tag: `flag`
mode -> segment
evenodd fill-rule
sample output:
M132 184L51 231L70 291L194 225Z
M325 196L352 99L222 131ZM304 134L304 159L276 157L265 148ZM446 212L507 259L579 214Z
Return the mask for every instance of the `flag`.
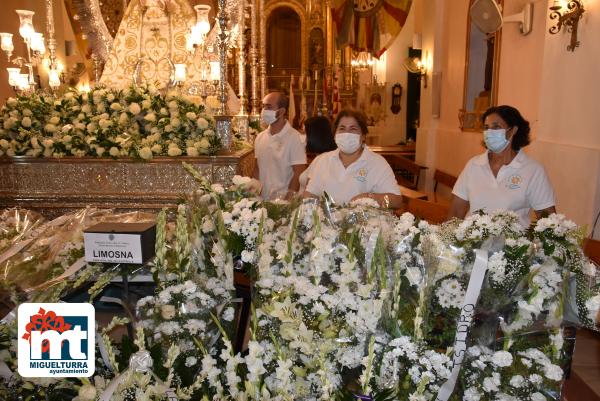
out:
M413 0L383 0L372 2L359 2L348 0L332 0L330 12L336 32L335 33L338 49L348 45L357 51L363 51L371 53L374 57L379 58L393 42L400 32L406 21Z
M329 93L327 80L327 76L325 72L325 70L323 75L322 94L322 109L328 109L329 100L329 96L328 93Z
M318 114L317 104L318 100L318 71L315 71L314 80L314 99L312 115L315 116L319 115Z
M295 100L293 90L294 78L293 73L290 77L289 101L288 120L293 127L294 120L296 113Z
M301 101L300 106L300 112L299 116L298 127L303 130L304 124L308 116L307 111L307 106L305 93L304 88L304 75L302 74L300 78Z
M340 74L339 66L336 65L334 74L332 94L332 119L336 120L335 119L340 110L341 106L339 95L339 72Z

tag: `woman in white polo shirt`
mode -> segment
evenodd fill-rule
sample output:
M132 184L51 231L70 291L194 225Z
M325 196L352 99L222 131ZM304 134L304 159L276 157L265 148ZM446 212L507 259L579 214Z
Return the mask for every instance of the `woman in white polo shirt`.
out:
M320 197L325 191L337 204L344 204L360 198L372 198L385 208L399 208L402 204L402 197L392 169L383 157L369 150L364 144L367 132L366 118L363 113L355 110L343 110L338 115L334 123L335 141L339 149L318 155L312 163L310 177L303 197Z
M529 214L532 209L538 218L544 214L555 212L554 192L543 166L526 155L521 149L530 143L530 125L514 107L504 105L490 108L482 115L484 141L488 151L471 159L460 175L453 189L453 197L450 208L449 216L461 218L478 210L490 212L498 210L511 210L518 214L522 224L527 227L530 222Z

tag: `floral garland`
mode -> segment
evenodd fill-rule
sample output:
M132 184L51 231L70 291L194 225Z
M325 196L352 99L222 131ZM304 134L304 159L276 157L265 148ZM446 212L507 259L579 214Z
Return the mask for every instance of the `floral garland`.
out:
M90 380L67 379L51 382L27 381L32 388L51 399L67 389L80 401L97 399L130 400L138 399L159 400L167 396L182 399L262 400L391 399L412 401L434 400L451 377L454 366L453 346L462 304L478 254L487 254L487 269L469 330L464 358L450 400L558 400L572 342L564 322L597 329L600 304L600 277L580 249L581 232L560 214L539 220L531 230L523 229L513 213L474 214L466 219L434 227L406 213L398 218L388 212L362 204L342 208L322 200L295 201L291 203L262 203L257 197L260 185L250 178L235 177L231 188L212 185L187 165L200 186L178 210L175 225L169 224L164 211L158 217L156 258L152 270L157 285L156 293L137 302L137 337L114 346L108 334L114 325L127 323L118 319L101 334L109 357L98 364L96 376ZM235 269L245 269L255 284L247 354L233 347L233 336L246 328L236 328L233 277ZM15 366L11 347L2 359L8 366ZM14 379L7 388L14 390L23 383ZM31 391L22 386L18 393L31 395ZM11 326L4 325L7 340Z
M89 156L94 157L129 157L147 160L157 156L186 156L212 155L221 149L220 138L216 135L214 120L204 112L203 106L198 106L186 98L173 93L162 95L151 85L121 89L95 88L89 92L66 91L62 96L38 93L9 98L0 112L0 155L42 157Z

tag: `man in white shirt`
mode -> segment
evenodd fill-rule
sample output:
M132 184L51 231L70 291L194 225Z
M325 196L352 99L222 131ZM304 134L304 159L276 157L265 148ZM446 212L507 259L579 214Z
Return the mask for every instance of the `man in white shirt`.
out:
M279 92L271 92L263 100L263 109L261 113L261 121L270 126L258 135L255 141L254 148L256 160L256 165L253 176L261 181L262 187L262 197L266 200L281 198L287 199L299 190L299 176L306 167L306 157L305 146L302 142L300 133L294 129L285 117L289 104L287 96Z

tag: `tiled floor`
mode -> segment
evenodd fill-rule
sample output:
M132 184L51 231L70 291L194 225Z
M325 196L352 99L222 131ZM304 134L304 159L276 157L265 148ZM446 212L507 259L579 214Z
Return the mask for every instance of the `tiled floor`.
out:
M577 331L577 336L571 374L570 378L565 382L564 400L569 401L600 401L600 333L581 329Z

